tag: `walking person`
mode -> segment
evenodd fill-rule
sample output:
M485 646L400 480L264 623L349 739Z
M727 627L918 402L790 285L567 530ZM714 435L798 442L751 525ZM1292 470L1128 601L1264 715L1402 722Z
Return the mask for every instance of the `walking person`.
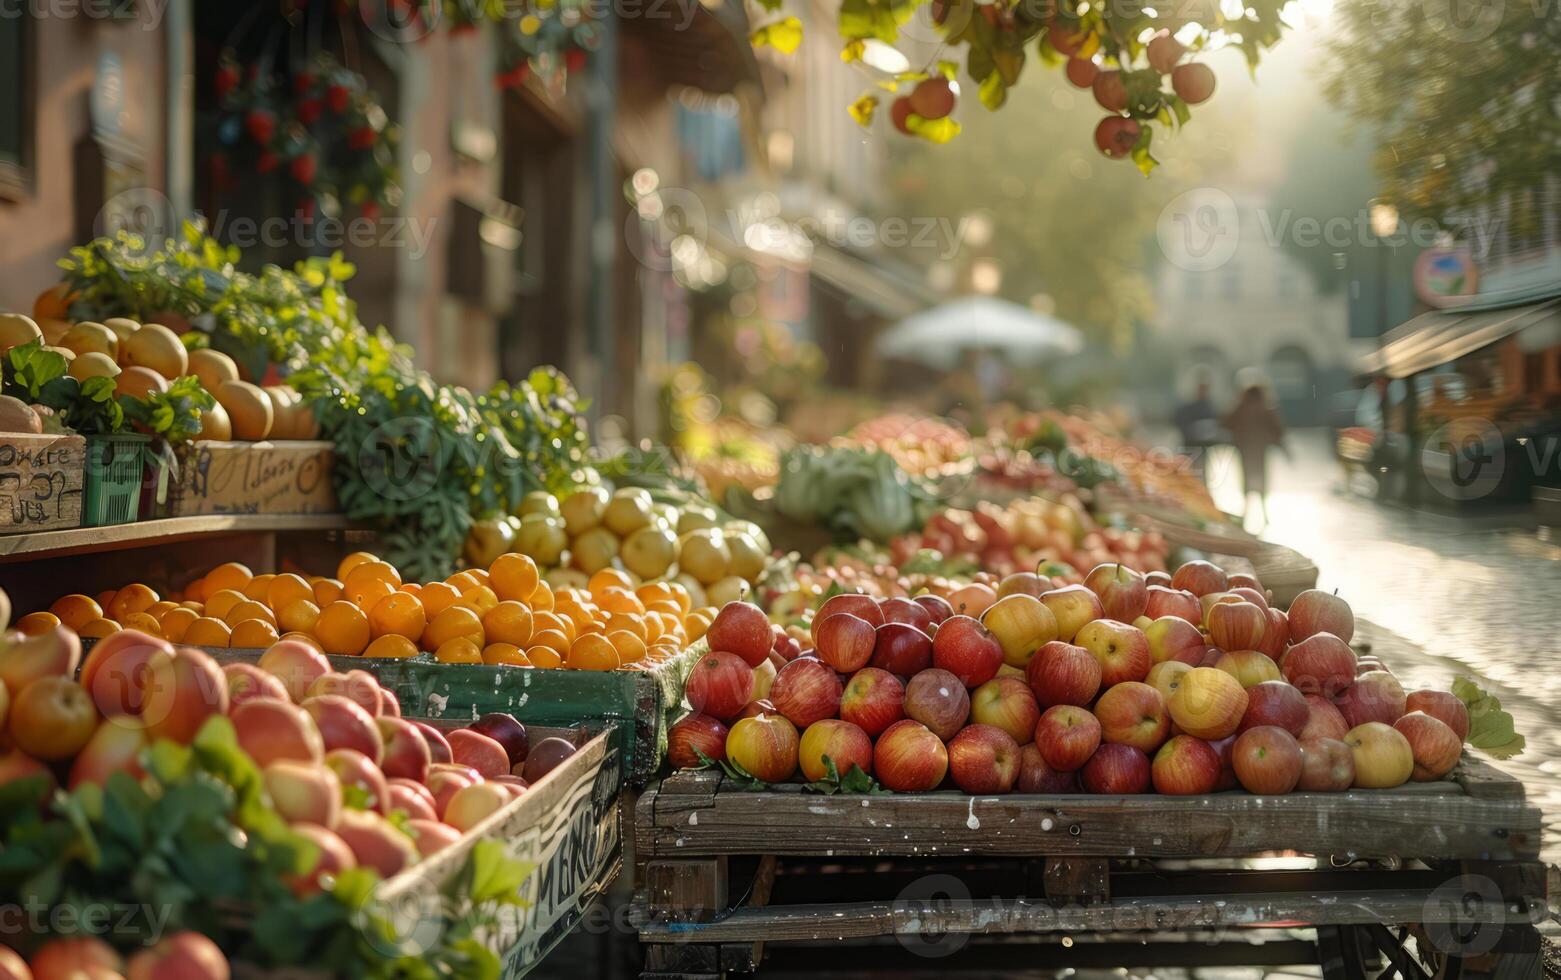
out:
M1218 442L1220 420L1211 398L1211 386L1207 375L1201 373L1196 377L1194 394L1191 400L1177 408L1173 416L1173 421L1180 433L1183 454L1188 457L1194 473L1206 481L1206 467L1209 450Z
M1243 525L1245 525L1251 494L1257 495L1264 528L1270 522L1266 506L1267 484L1267 459L1269 449L1277 447L1286 452L1283 423L1272 401L1266 384L1261 381L1249 381L1242 389L1235 404L1223 419L1223 424L1240 458L1243 480Z

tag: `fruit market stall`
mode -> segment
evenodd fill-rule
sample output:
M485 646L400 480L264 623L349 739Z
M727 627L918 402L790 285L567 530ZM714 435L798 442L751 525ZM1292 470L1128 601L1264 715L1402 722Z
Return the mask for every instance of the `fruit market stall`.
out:
M1068 950L1115 937L1188 949L1190 937L1216 943L1220 964L1322 963L1329 976L1354 977L1379 956L1416 975L1492 968L1527 976L1538 964L1537 922L1546 914L1540 815L1519 784L1480 754L1511 752L1518 739L1500 705L1466 680L1449 690L1409 690L1365 644L1345 600L1313 589L1281 609L1257 578L1199 560L1148 577L1117 563L1099 565L1079 585L1010 576L995 589L969 585L953 597L831 594L783 652L762 647L757 608L730 604L712 622L686 688L692 713L673 727L668 758L678 770L642 795L635 811L636 913L649 976L691 976L798 967L806 950L827 945L842 967L889 974L946 967L942 956L962 949L993 970L1019 967L1042 940L1060 944L1059 964L1089 962ZM1143 964L1190 963L1168 946Z

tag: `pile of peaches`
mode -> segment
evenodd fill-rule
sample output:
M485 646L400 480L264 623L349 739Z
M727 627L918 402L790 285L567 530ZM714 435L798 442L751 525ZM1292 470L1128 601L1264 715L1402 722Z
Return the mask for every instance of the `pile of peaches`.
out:
M320 849L316 869L289 885L303 897L321 889L320 878L362 864L388 878L446 846L505 806L575 751L573 743L554 736L531 746L524 726L507 714L489 714L463 729L445 731L401 716L398 700L365 671L334 672L325 656L308 644L284 639L266 650L257 663L220 664L206 653L133 630L123 630L95 644L83 663L80 641L70 630L61 627L0 646L0 719L11 747L0 756L0 786L37 774L73 790L87 783L103 785L114 771L144 777L143 754L159 739L189 745L208 718L225 714L234 726L240 748L256 762L275 810Z
M1100 564L1080 584L1064 585L1025 572L1006 577L996 590L965 588L947 599L933 594L882 599L843 592L824 601L810 622L807 639L775 634L758 608L735 602L721 608L706 634L711 651L695 664L687 684L688 714L670 732L669 757L680 768L717 764L762 782L819 781L859 769L887 789L906 793L954 787L966 793L1204 794L1239 787L1256 794L1377 789L1443 778L1458 761L1471 724L1466 706L1448 691L1407 691L1380 661L1353 651L1354 615L1344 599L1319 590L1304 592L1286 611L1275 606L1257 579L1194 560L1174 571L1143 574L1122 564Z

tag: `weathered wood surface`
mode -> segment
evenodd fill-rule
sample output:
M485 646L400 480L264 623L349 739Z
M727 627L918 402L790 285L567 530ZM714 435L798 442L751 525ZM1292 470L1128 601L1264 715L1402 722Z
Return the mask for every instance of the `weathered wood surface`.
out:
M318 514L338 511L331 475L335 457L335 443L324 441L231 442L227 441L205 441L191 444L180 453L179 480L171 495L170 508L175 517L215 514Z
M19 535L80 527L83 501L85 438L75 435L43 435L9 433L0 435L0 535Z
M0 561L18 561L125 549L157 547L192 539L255 533L274 533L344 530L353 526L342 514L292 515L246 515L235 514L169 518L105 527L79 528L0 536Z

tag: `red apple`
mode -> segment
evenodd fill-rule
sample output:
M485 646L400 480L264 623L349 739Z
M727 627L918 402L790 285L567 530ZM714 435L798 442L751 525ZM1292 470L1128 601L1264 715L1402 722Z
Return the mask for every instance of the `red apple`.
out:
M949 773L954 783L965 793L975 795L1001 794L1012 791L1018 779L1021 761L1019 744L1005 731L990 725L974 724L963 729L949 743L947 749Z
M1215 791L1222 773L1222 761L1217 750L1206 741L1190 735L1180 734L1169 739L1156 753L1152 761L1151 775L1155 791L1167 795L1201 795Z
M1462 701L1449 692L1432 690L1417 690L1406 695L1405 713L1423 712L1443 722L1458 736L1460 742L1467 740L1470 727L1470 721L1467 708Z
M286 701L267 697L257 697L245 702L233 710L230 717L236 731L239 745L260 767L284 758L314 763L321 763L325 751L320 733L312 717L301 708Z
M1193 623L1202 622L1203 611L1197 597L1190 592L1153 585L1147 587L1147 598L1143 615L1153 619L1175 616Z
M1076 644L1090 651L1101 667L1101 686L1108 689L1119 683L1145 680L1153 663L1147 639L1143 631L1133 626L1112 620L1098 619L1085 624L1076 634Z
M1183 678L1193 667L1181 661L1171 660L1154 665L1145 682L1157 690L1168 705L1170 699L1179 688Z
M823 602L813 617L810 629L815 648L817 647L819 626L830 616L839 613L849 613L865 620L876 628L884 624L885 620L877 600L865 595L854 593L842 593L833 596Z
M322 891L341 873L356 866L357 861L352 851L344 841L332 831L324 827L303 823L292 826L292 831L306 838L317 848L318 855L312 868L303 875L287 876L283 879L296 896L306 898Z
M1347 644L1353 637L1355 624L1352 611L1347 603L1337 595L1313 589L1301 593L1291 604L1288 614L1291 640L1296 643L1321 633L1331 634Z
M1231 595L1238 596L1243 600L1258 606L1266 614L1271 607L1267 596L1257 589L1248 586L1238 585L1233 582L1228 590Z
M454 763L474 768L484 779L510 773L514 766L503 746L493 738L469 729L459 729L447 733L446 737L450 745Z
M336 832L352 851L359 865L374 868L382 878L389 878L416 863L420 856L411 838L391 824L382 816L371 811L347 809L343 811Z
M511 714L500 712L490 712L483 715L469 726L469 730L490 737L499 743L505 750L511 766L523 762L529 752L529 736L523 724Z
M977 687L994 677L1004 662L1004 651L996 636L976 618L960 615L952 615L939 625L932 645L933 665L954 674L967 687Z
M892 597L883 600L880 604L880 610L883 614L885 622L898 622L913 626L924 632L929 632L934 624L933 617L922 605L909 598L901 597Z
M743 718L733 724L727 737L726 752L728 760L761 781L775 783L789 779L797 770L799 746L799 737L795 726L786 718L779 715L760 715L752 718Z
M1243 731L1257 726L1270 725L1282 728L1298 738L1311 718L1311 709L1305 696L1295 687L1284 681L1264 681L1247 689L1248 706L1237 731Z
M73 678L81 661L81 644L76 634L62 625L33 636L14 636L0 647L0 681L15 698L32 682L48 677ZM130 657L113 680L113 690L118 691L128 685L139 682L137 666L146 660L152 649L162 649L165 645L145 634L135 633L133 637L121 643L124 648L142 651ZM85 674L81 683L84 690L90 690L96 678ZM102 640L99 644L112 644L115 638L111 636ZM126 689L125 697L131 696Z
M870 776L873 770L873 745L871 740L859 726L836 719L824 719L811 724L801 736L798 752L798 761L803 776L810 781L824 780L828 774L825 758L833 763L839 776L845 776L855 764Z
M992 724L1008 732L1017 741L1030 741L1041 712L1035 698L1024 680L1010 676L999 676L976 689L971 695L970 720L975 723Z
M1228 651L1257 649L1267 623L1267 615L1265 609L1250 602L1240 601L1232 603L1219 603L1210 608L1206 616L1206 624L1210 637L1216 646Z
M1390 725L1406 712L1407 698L1401 685L1395 677L1385 671L1371 671L1357 677L1354 684L1345 689L1335 698L1335 703L1351 728L1374 720Z
M738 716L740 718L753 717L759 714L779 714L772 702L767 699L759 699L750 702Z
M307 695L308 687L319 677L332 671L330 663L324 654L313 646L300 640L280 640L264 652L257 662L259 668L279 678L286 688L290 699L295 702L301 702Z
M512 770L512 774L521 776L529 784L536 784L575 755L579 748L572 742L565 738L555 736L541 739L528 755L526 762L519 772Z
M1263 631L1263 636L1256 649L1277 661L1283 656L1289 644L1289 632L1287 615L1283 610L1271 607L1267 611L1267 621Z
M82 662L78 682L91 696L99 711L106 717L128 714L140 714L147 683L147 664L153 653L173 654L173 646L166 641L132 629L119 631L97 641ZM38 638L20 641L17 646L28 644L33 650L32 655L19 658L23 663L32 663L37 670L50 662L61 663L70 660L71 648L59 633L50 633ZM24 678L0 676L0 683L5 683L13 696L20 692ZM9 662L17 653L7 653L4 662ZM81 656L78 640L74 656ZM69 674L69 670L58 670L62 674Z
M1326 737L1322 738L1303 738L1299 742L1303 757L1303 769L1296 788L1304 792L1338 792L1346 790L1353 784L1355 776L1353 755L1349 746L1339 739Z
M1179 616L1169 615L1157 618L1142 629L1149 647L1152 663L1157 664L1169 661L1179 661L1195 667L1201 664L1207 648L1202 633L1197 626Z
M262 670L256 665L245 662L236 662L223 665L222 669L226 678L229 700L229 710L250 699L263 696L286 700L288 695L285 687L279 678Z
M750 667L755 667L764 661L775 643L769 619L759 607L751 603L733 600L727 603L721 608L705 633L705 638L711 650L735 654Z
M1039 705L1046 707L1062 704L1087 705L1094 699L1101 686L1102 671L1100 662L1085 648L1060 641L1054 641L1044 645L1025 667L1026 678Z
M345 800L351 805L353 795L358 797L364 808L383 814L389 807L388 783L383 773L368 757L353 749L343 748L327 751L324 761L326 767L335 772L340 781Z
M1220 792L1238 789L1240 785L1235 774L1232 762L1232 751L1237 735L1230 735L1223 738L1213 740L1208 743L1216 752L1221 762L1221 774L1213 791Z
M137 952L129 958L125 974L128 980L227 980L230 974L229 962L216 943L200 933L186 930L166 935L154 945Z
M1101 743L1102 726L1099 720L1085 708L1073 705L1058 705L1047 709L1040 717L1034 731L1034 744L1048 767L1059 772L1070 772L1080 769L1093 755Z
M908 718L921 722L942 740L947 741L955 736L965 724L970 714L970 699L968 691L960 679L950 672L936 668L930 668L915 675L905 686L904 713Z
M1050 582L1034 572L1025 571L1008 574L998 583L997 594L999 598L1015 594L1028 594L1038 598L1053 587Z
M427 787L434 799L436 813L442 815L456 792L465 787L476 784L481 779L469 770L463 771L434 769L430 771L427 780Z
M1413 751L1406 737L1396 729L1384 723L1373 721L1356 726L1348 732L1343 740L1351 749L1355 766L1355 786L1362 788L1393 788L1410 780L1415 766Z
M351 670L344 673L332 672L316 678L306 691L306 698L326 694L334 694L344 696L355 702L373 717L378 717L383 705L382 690L376 678L365 670Z
M453 828L438 821L421 819L412 819L406 822L406 829L411 836L420 855L426 857L434 854L458 842L462 835Z
M708 715L695 713L686 716L673 725L668 733L668 758L674 767L682 769L698 769L706 763L698 757L700 752L712 762L717 763L725 759L725 743L729 729L720 721Z
M413 721L413 723L429 748L431 764L453 762L453 754L448 741L442 732L425 722Z
M955 614L952 606L946 599L941 596L930 593L924 593L913 598L914 601L921 605L927 612L933 626L939 626Z
M1196 667L1183 675L1178 688L1166 704L1172 721L1185 733L1211 740L1222 739L1236 732L1248 705L1248 693L1232 675L1211 667Z
M438 814L433 796L422 784L403 779L388 780L388 793L389 797L388 810L400 810L410 819L438 820Z
M1169 737L1170 721L1163 698L1157 690L1146 683L1130 681L1110 687L1102 694L1093 711L1100 723L1103 741L1131 745L1147 753L1154 752Z
M858 616L847 613L835 613L825 621L817 625L813 632L816 639L816 653L819 659L840 673L851 673L867 664L873 653L876 641L876 628L870 623Z
M1096 566L1085 578L1084 585L1100 598L1105 617L1124 622L1130 622L1145 613L1148 598L1147 585L1142 575L1125 565L1113 562Z
M1073 643L1079 631L1087 622L1103 618L1104 611L1099 599L1093 592L1081 585L1068 585L1042 594L1041 600L1052 613L1057 623L1057 635L1052 638Z
M1201 598L1207 594L1226 591L1229 587L1229 580L1224 570L1210 562L1202 560L1193 560L1183 564L1172 575L1172 588L1187 591Z
M1307 694L1319 694L1331 699L1352 684L1357 674L1357 656L1344 641L1329 633L1318 633L1298 642L1294 642L1282 656L1281 668L1286 680Z
M290 823L304 822L330 829L336 825L342 806L342 786L337 774L328 767L291 760L279 760L265 767L262 774L265 788L277 813Z
M881 669L869 667L859 671L850 678L842 692L840 718L860 726L871 738L875 738L892 724L904 717L903 705L905 693L904 684L899 678Z
M1280 680L1283 675L1278 665L1270 658L1256 650L1244 649L1223 653L1215 662L1215 667L1230 674L1240 682L1245 689L1267 681Z
M1085 792L1093 794L1116 795L1128 795L1146 793L1151 789L1151 764L1147 755L1140 749L1121 743L1103 743L1080 771L1080 779Z
M1308 694L1304 696L1309 709L1309 717L1301 732L1296 736L1302 741L1315 738L1325 738L1341 740L1350 727L1342 715L1332 702L1317 694Z
M944 743L924 725L911 719L903 719L888 727L877 740L873 760L875 776L884 787L897 792L921 792L935 789L943 780L948 768L948 754Z
M734 653L722 651L711 651L699 659L692 668L685 685L685 697L693 710L723 720L735 718L748 702L753 689L754 670L743 658Z
M208 718L228 711L227 679L217 662L202 650L181 646L172 652L154 651L146 661L144 688L140 715L152 740L165 739L188 745Z
M339 748L347 748L361 752L377 765L383 754L382 739L373 717L354 701L342 695L320 695L305 699L300 706L313 718L327 751Z
M902 623L886 623L877 628L874 651L870 662L871 666L886 670L899 676L908 678L932 665L932 640L928 635L915 627Z
M1432 781L1442 779L1457 763L1462 753L1462 740L1452 728L1433 716L1421 711L1416 711L1402 716L1393 723L1394 729L1404 736L1410 746L1413 760L1412 778L1416 781Z
M839 711L842 689L840 679L832 667L820 660L800 656L778 672L768 698L779 712L801 730L821 719L835 717Z
M1053 770L1046 764L1040 751L1034 742L1021 747L1020 758L1020 769L1015 788L1019 793L1036 794L1059 794L1074 793L1078 791L1078 777L1076 772Z
M1238 735L1231 751L1232 762L1237 778L1243 787L1254 794L1277 795L1289 793L1296 787L1301 775L1303 760L1299 745L1291 733L1275 726L1257 726Z
M102 787L114 772L124 772L137 780L145 774L140 762L141 754L152 744L142 721L132 716L119 715L102 720L71 764L67 786L73 790L85 782Z
M101 939L91 935L76 935L50 940L33 953L30 963L32 980L105 980L122 974L125 967L123 959L114 949ZM4 964L0 961L0 978L15 976L6 972Z

